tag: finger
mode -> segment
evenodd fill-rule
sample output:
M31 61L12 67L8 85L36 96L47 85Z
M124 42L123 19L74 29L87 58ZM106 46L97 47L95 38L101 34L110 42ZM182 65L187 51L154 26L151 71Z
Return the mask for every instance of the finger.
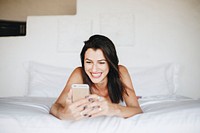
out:
M89 116L94 117L102 116L106 113L103 113L106 111L103 111L99 112L95 113L95 112Z
M89 103L88 106L89 108L93 108L99 106L99 107L106 106L107 105L107 101L94 101L96 102Z
M83 118L83 117L82 113L78 112L76 112L73 116L74 121L75 120L79 120Z
M76 112L75 119L77 120L82 119L88 117L89 117L89 115L83 111L79 111L81 112Z
M89 102L86 100L84 99L84 101L86 101L86 103L82 102L83 100L81 100L80 103L85 103L79 106L77 106L72 110L75 111L75 115L74 116L76 120L82 119L88 117L95 117L104 115L106 111L107 110L105 104L107 103L104 101L94 101L93 103ZM72 103L72 105L76 106L74 105L78 103L77 101L76 103Z
M79 100L75 102L74 102L70 105L72 110L79 112L84 110L89 107L90 102L88 101L89 100L84 98Z
M86 98L89 100L93 102L94 101L104 101L106 99L104 97L94 94L90 95Z
M70 111L68 113L70 114L72 119L74 120L78 120L84 118L83 112L79 111L82 110L80 107L74 108L70 105L68 109ZM73 103L72 102L72 104L73 104Z
M90 102L87 100L89 99L83 98L78 100L74 102L73 101L74 106L79 106Z
M94 117L104 115L104 109L103 111L102 107L96 106L92 109L83 111L84 117Z
M67 95L66 102L66 103L71 104L72 102L72 90L70 89Z
M84 98L79 100L75 102L74 101L71 105L70 103L70 106L67 108L70 109L73 114L74 118L76 119L80 119L86 116L83 114L86 114L81 111L83 111L87 108L89 103L91 103L86 99Z
M104 112L106 111L106 107L105 109L106 105L105 107L103 103L105 102L92 102L94 103L90 103L86 109L81 112L85 115L83 116L93 116L95 114L96 115L97 114L102 115L105 114L101 112L105 111Z

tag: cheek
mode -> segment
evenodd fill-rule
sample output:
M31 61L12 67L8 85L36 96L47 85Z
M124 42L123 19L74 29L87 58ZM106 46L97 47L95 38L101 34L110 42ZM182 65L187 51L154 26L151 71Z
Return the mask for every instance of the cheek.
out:
M104 66L105 67L102 67L103 72L104 70L104 74L107 74L109 71L109 67L108 66Z
M91 68L89 64L88 66L87 63L84 67L85 71L89 70Z
M109 68L106 68L105 72L106 70L106 74L108 74L109 70Z
M84 68L85 71L88 76L89 74L90 66L89 65L85 65Z
M109 71L109 66L107 65L109 64L105 65L105 70Z

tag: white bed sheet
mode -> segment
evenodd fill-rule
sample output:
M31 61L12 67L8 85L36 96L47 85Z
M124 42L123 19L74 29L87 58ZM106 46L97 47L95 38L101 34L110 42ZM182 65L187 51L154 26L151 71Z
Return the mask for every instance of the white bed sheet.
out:
M55 98L24 97L12 97L0 98L0 133L200 133L200 100L195 100L177 96L173 96L167 97L161 96L163 97L155 97L140 99L139 102L144 112L144 113L136 115L130 118L126 119L115 117L108 117L88 118L83 120L77 121L68 121L60 120L49 114L49 110L52 104L55 100Z

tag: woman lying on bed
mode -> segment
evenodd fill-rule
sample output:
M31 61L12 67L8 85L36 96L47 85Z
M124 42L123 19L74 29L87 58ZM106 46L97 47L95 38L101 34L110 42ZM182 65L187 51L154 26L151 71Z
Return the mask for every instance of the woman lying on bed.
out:
M81 59L82 67L78 67L74 70L69 78L65 87L61 94L55 103L51 107L50 113L60 119L64 119L77 120L84 118L102 116L117 116L127 118L137 114L142 113L142 111L138 103L138 101L134 91L131 79L126 67L117 64L119 61L117 55L113 42L108 38L104 36L100 35L93 35L86 41L84 46L81 52ZM72 102L72 96L71 85L75 83L78 84L87 84L90 86L90 90L91 94L88 96L79 100ZM125 102L125 104L121 103Z

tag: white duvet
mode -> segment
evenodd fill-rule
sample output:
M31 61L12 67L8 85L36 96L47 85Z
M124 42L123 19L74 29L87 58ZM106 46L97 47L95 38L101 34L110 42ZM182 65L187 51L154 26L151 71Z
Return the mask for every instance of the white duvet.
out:
M108 117L88 118L83 120L77 121L68 121L60 120L49 114L49 110L52 104L55 100L55 98L49 98L27 97L14 97L0 98L0 133L200 133L200 100L195 100L182 97L178 96L163 96L161 97L151 97L138 100L144 112L144 113L137 115L127 119L115 117Z

